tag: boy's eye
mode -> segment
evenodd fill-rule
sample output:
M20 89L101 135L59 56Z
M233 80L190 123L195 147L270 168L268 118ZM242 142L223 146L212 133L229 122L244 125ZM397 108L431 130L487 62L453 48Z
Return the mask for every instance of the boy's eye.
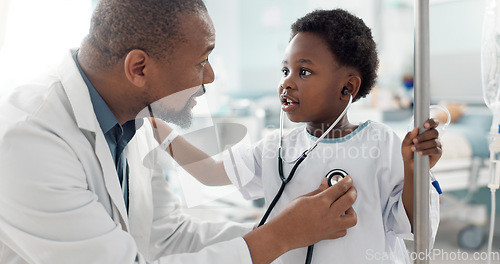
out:
M287 76L289 72L290 71L286 68L282 68L282 72L284 76Z
M311 72L309 70L305 69L301 69L300 71L300 75L302 76L306 76L311 75Z

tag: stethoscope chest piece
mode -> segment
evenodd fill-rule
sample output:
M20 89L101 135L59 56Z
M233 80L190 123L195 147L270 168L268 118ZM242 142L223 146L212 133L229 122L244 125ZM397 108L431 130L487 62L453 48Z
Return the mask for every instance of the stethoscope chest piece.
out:
M344 177L348 175L349 174L345 171L341 169L333 169L327 173L325 177L328 179L328 184L330 187L334 185L344 178Z

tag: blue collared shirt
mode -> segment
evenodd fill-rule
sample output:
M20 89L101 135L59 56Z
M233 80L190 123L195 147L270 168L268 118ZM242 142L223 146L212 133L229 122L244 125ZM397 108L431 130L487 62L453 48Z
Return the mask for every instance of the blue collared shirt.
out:
M135 120L128 121L122 126L118 121L114 114L111 111L106 103L91 83L79 65L77 58L77 52L74 52L73 57L81 75L87 86L90 94L90 98L99 124L107 142L115 164L120 183L124 191L124 195L125 203L128 207L128 164L123 156L123 151L135 134L137 129L142 125L142 119L138 119L137 125Z

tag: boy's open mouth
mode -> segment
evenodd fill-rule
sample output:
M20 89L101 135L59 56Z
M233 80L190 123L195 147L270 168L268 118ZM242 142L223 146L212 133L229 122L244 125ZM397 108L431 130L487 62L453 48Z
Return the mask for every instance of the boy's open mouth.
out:
M280 99L282 104L282 107L283 111L287 112L291 111L296 108L299 104L298 100L288 97L290 96L284 95L280 95Z

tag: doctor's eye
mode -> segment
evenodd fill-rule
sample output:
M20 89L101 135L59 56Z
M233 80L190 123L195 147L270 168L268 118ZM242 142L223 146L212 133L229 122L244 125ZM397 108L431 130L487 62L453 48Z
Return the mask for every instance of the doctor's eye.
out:
M312 74L311 71L310 71L307 69L302 68L300 71L300 76L308 76Z
M208 58L208 57L199 64L203 67L207 64L209 59Z

